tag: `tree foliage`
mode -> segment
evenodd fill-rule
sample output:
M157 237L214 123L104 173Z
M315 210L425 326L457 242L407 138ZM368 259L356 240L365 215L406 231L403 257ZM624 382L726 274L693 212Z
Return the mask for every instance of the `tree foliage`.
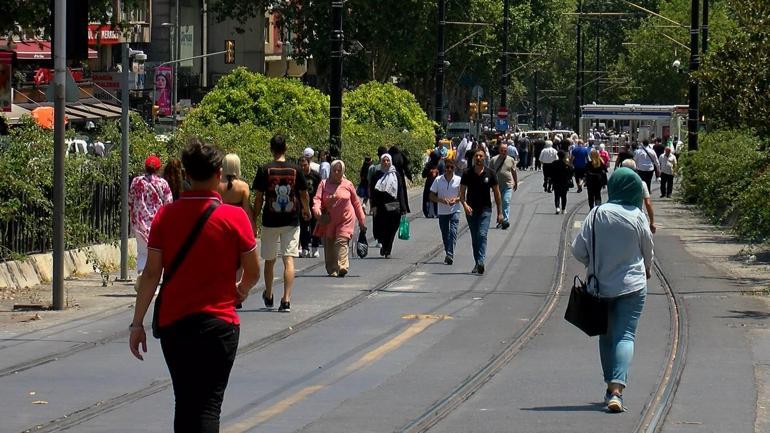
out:
M731 12L731 17L737 24L732 30L730 38L707 55L702 69L698 76L703 94L702 108L709 120L717 127L748 127L754 129L766 143L770 138L770 127L767 120L770 116L770 26L770 3L762 0L728 0L727 4Z

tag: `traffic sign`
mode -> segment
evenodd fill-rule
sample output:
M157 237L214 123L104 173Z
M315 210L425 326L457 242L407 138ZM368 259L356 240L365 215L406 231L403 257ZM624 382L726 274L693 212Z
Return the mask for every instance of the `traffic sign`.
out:
M496 130L500 132L504 132L508 130L508 119L506 118L500 118L496 119Z
M508 115L508 111L507 107L501 106L503 107L499 107L498 110L497 114L499 118L506 118L507 120Z
M479 99L483 98L484 94L483 88L479 85L475 85L472 89L472 90L471 94L474 99Z

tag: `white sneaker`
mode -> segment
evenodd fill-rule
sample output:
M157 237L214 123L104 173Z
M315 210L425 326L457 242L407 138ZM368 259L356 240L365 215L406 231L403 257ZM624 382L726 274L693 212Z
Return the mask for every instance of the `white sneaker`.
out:
M555 214L560 214L561 212L560 208L558 206L555 211Z
M312 247L311 251L308 257L318 258L320 256L317 248L316 247Z

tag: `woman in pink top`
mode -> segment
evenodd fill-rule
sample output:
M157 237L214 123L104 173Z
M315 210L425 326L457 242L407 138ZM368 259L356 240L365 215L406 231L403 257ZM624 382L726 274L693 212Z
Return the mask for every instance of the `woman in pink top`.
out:
M329 275L343 277L347 274L349 265L348 258L348 244L353 235L355 220L358 220L360 231L366 233L365 215L354 185L344 177L345 165L341 160L335 160L331 165L331 170L329 178L322 181L318 188L313 201L313 212L318 222L314 234L323 239L326 270Z

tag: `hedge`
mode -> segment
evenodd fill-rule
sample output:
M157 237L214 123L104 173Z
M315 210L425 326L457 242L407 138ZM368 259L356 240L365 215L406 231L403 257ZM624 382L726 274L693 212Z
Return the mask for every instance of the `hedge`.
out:
M709 132L700 136L699 150L682 155L680 163L681 186L684 202L697 205L712 222L729 226L739 236L752 242L761 242L770 239L770 153L761 150L761 139L749 131L735 130Z

